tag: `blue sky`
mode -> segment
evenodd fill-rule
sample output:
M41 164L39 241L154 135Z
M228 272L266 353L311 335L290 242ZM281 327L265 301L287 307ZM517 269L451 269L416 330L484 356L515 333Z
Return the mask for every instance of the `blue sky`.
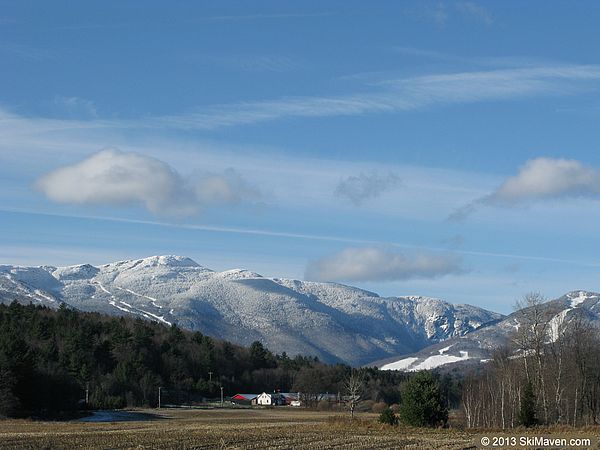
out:
M0 3L0 263L61 265L87 262L96 264L157 254L183 254L217 271L241 266L269 276L341 281L388 295L420 294L509 313L515 300L534 289L551 298L579 288L598 291L600 195L600 61L598 57L600 6L595 2L342 2L143 2L18 2Z

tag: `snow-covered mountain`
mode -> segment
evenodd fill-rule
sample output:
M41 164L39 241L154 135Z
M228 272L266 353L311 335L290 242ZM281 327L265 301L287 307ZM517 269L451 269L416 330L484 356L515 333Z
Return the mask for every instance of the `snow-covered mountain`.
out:
M308 282L288 279L269 278L244 270L217 272L201 266L188 258L177 256L154 256L143 259L117 262L96 267L86 264L67 267L34 267L0 266L0 301L5 303L15 300L57 307L63 302L78 309L120 315L135 315L167 324L175 323L179 326L244 345L258 339L273 351L317 356L322 360L332 362L341 361L357 365L392 356L415 352L431 344L467 334L487 323L501 319L501 315L468 305L453 305L436 299L419 297L399 297L383 298L374 293L341 284Z
M439 343L434 344L410 355L404 355L399 358L390 358L377 364L383 370L415 371L459 364L470 364L486 362L491 358L494 349L508 345L513 341L516 332L524 322L524 309L515 312L496 323L490 323L471 333ZM566 328L571 320L578 317L600 326L600 294L583 291L573 291L555 300L542 304L542 313L547 322L546 330L547 336L547 342L555 341L560 333Z

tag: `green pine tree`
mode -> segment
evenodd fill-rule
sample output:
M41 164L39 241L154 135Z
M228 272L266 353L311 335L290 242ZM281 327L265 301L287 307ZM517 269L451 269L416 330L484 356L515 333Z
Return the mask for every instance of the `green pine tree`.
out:
M534 391L533 386L531 382L527 382L523 391L518 418L520 424L526 427L530 427L537 424L536 411L536 400Z
M404 424L421 427L430 426L444 426L448 418L448 412L441 392L439 380L430 372L424 371L414 374L404 386L402 392L402 401L399 412L400 419Z

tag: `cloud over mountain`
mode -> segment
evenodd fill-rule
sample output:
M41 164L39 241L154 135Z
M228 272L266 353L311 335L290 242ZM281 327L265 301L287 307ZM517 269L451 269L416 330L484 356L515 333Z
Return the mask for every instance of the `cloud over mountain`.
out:
M312 262L308 265L305 274L306 280L325 281L383 281L404 280L418 278L434 278L449 274L456 274L464 272L460 259L451 255L417 252L406 254L390 250L374 247L360 247L358 248L348 248L334 254Z
M230 169L221 174L203 174L190 178L185 178L165 162L133 152L125 152L113 149L107 149L96 153L77 163L59 168L41 177L35 186L50 199L56 202L87 205L103 205L120 206L139 203L146 207L153 214L166 216L170 215L182 217L197 214L203 207L213 204L227 204L239 202L246 198L257 196L259 192L250 186L239 174Z

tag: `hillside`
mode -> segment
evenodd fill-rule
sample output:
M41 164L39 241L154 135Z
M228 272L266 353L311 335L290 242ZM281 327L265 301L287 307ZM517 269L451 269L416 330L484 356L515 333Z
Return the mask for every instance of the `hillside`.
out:
M519 328L524 322L523 318L527 310L518 310L496 323L491 323L469 334L432 345L410 355L404 355L399 358L391 358L376 364L383 370L391 370L414 371L444 367L460 364L470 364L489 361L494 350L512 343ZM546 330L546 342L554 342L562 330L569 327L569 323L577 318L583 319L587 322L600 326L600 294L583 291L573 291L557 299L548 302L542 305L541 315L547 323Z
M316 356L326 362L342 362L358 365L393 356L416 352L432 344L468 334L485 324L501 319L502 315L469 305L453 305L441 300L421 297L381 297L374 293L341 284L308 282L296 280L263 277L247 270L213 271L181 256L154 256L143 259L117 262L96 267L87 264L67 267L34 267L0 266L0 301L6 303L15 300L25 303L32 302L55 308L63 302L82 311L96 311L114 315L137 316L167 324L171 324L244 345L258 340L274 351Z
M94 313L84 313L65 306L53 309L37 305L22 305L14 302L9 305L0 305L0 416L57 416L82 409L106 409L157 405L159 386L162 391L162 403L186 404L219 397L222 386L224 395L229 397L238 392L261 392L279 389L285 392L302 392L305 403L321 392L339 392L350 370L348 366L326 364L301 356L290 358L286 354L275 355L256 341L246 348L171 326L130 317L117 317ZM394 388L403 378L403 374L392 374L371 369L365 372L369 387L364 394L370 398L383 398L390 402L398 402L398 396Z

